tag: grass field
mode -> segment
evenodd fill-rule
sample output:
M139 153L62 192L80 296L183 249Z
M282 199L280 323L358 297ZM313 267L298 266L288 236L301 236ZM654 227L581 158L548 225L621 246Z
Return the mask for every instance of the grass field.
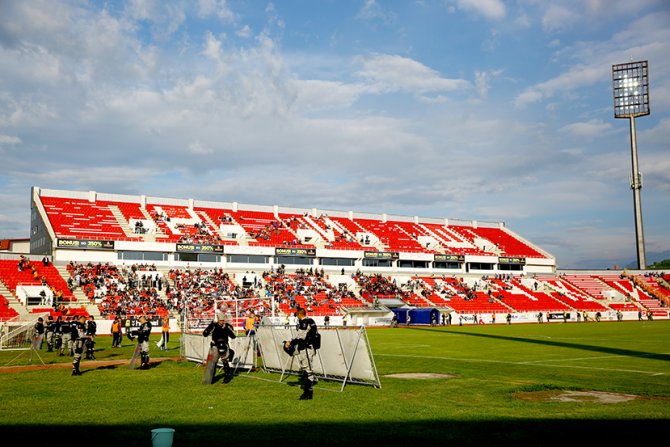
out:
M229 383L201 384L202 368L191 362L159 361L149 370L128 370L126 365L105 365L82 360L82 377L70 377L70 368L0 368L0 429L3 445L10 436L30 445L151 446L151 429L163 427L175 428L173 446L266 445L346 446L351 445L559 445L645 442L655 438L665 444L670 426L670 321L425 327L367 330L382 388L350 384L340 393L341 383L320 381L315 389L313 401L297 401L301 392L294 376L279 382L280 375L261 371L239 373ZM122 349L111 349L109 337L98 337L97 360L129 360L134 346L126 338ZM40 359L13 351L0 352L0 365L41 365ZM47 366L71 360L41 350L40 354ZM390 375L407 374L442 374L440 378L403 378ZM174 334L170 354L178 356L178 337ZM152 359L165 355L152 344Z

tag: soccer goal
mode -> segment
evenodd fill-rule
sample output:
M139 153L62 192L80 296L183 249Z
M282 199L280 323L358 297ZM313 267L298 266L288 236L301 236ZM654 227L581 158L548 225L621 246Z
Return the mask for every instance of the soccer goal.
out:
M31 348L34 342L33 335L35 325L39 317L46 318L47 313L36 313L30 315L30 319L4 322L0 325L0 350L27 350Z
M221 314L232 324L237 332L241 327L241 323L244 319L245 310L241 310L239 303L220 300L216 302L207 309L186 309L182 326L181 355L188 360L200 363L205 363L209 352L211 337L203 337L203 330ZM251 336L240 336L229 340L229 346L235 354L230 364L231 368L251 370L255 368L257 363L257 352L255 338ZM223 366L222 360L219 360L219 366Z
M5 366L7 366L15 362L27 352L29 353L28 361L32 363L34 355L43 365L44 363L38 351L41 349L44 334L40 335L35 333L35 325L39 317L44 317L48 314L31 314L31 319L5 322L0 326L0 351L17 351L20 353Z

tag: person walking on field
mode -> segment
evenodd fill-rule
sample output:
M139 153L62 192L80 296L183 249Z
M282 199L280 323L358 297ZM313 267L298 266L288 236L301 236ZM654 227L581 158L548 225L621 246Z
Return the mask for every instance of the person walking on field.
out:
M170 332L170 327L169 316L166 315L163 319L162 332L162 344L160 349L164 351L168 351L168 344Z

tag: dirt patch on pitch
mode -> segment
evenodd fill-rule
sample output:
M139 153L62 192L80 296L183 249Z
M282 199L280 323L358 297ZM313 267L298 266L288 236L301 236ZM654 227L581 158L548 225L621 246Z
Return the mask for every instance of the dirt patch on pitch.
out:
M384 376L388 378L413 379L445 379L457 377L454 375L446 374L424 373L400 373L398 374L393 374Z
M522 400L537 402L574 402L604 404L614 404L638 399L642 398L640 396L625 394L603 392L591 391L577 391L555 390L547 390L545 391L523 392L516 393L516 397Z
M0 366L0 373L5 372L17 372L54 369L72 368L72 363L68 363L62 362L64 363L20 365L10 365ZM92 361L82 359L80 366L81 370L84 371L92 369L101 369L126 365L129 365L131 359L119 360L96 360ZM153 366L157 365L165 361L180 361L180 357L167 357L165 358L161 358L151 359L149 364Z

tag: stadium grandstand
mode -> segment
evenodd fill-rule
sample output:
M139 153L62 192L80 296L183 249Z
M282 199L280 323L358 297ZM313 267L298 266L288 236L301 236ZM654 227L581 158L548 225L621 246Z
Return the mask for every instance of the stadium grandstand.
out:
M220 202L35 188L31 192L30 239L0 241L0 321L26 320L37 315L69 316L92 315L101 321L103 333L114 318L129 319L148 314L155 323L169 317L177 330L184 315L206 314L214 308L232 313L239 328L249 316L273 318L282 323L300 307L306 307L319 323L328 315L332 325L389 325L394 314L402 324L411 315L411 324L430 324L434 318L459 324L495 324L600 320L667 319L670 300L670 274L648 271L557 271L555 257L506 227L504 223L430 218Z

